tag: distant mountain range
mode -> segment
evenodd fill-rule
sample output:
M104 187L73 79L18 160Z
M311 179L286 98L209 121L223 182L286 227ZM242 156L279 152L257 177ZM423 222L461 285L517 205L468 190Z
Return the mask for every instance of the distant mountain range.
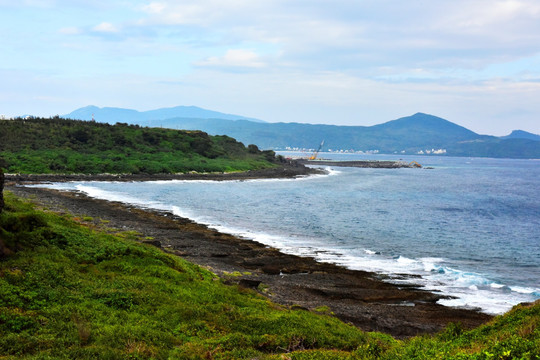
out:
M241 119L256 122L263 122L262 120L208 110L194 106L180 106L168 108L162 108L148 111L140 112L136 110L111 107L99 107L90 105L76 110L62 117L83 120L90 120L94 119L99 122L105 122L110 123L123 122L133 124L143 121L168 119L175 118L193 118L206 119L213 118L227 120L236 120Z
M93 114L96 121L112 123L123 122L144 126L191 130L201 130L213 135L228 135L246 144L254 144L264 149L283 150L289 148L312 149L325 139L324 150L347 150L395 154L435 154L453 156L525 158L540 159L540 136L519 130L513 131L510 135L503 137L480 135L463 127L436 116L421 113L373 126L344 126L291 123L266 123L259 120L192 107L183 106L142 112L128 109L112 108L101 108L89 106L65 115L66 118L90 120Z

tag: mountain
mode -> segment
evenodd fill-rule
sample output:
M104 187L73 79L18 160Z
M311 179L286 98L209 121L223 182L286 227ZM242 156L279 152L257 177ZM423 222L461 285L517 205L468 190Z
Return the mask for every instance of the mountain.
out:
M264 122L261 120L231 114L227 114L215 111L205 109L194 106L180 106L168 108L164 108L141 112L135 110L129 109L110 107L105 107L101 108L96 106L90 105L76 110L61 117L66 118L84 120L90 120L94 119L98 122L103 122L113 124L117 122L132 124L137 124L142 121L170 119L171 118L188 118L211 119L209 118L228 120L247 120L255 122Z
M165 127L191 130L200 129L211 134L226 134L246 143L253 143L263 148L270 148L283 149L287 147L312 148L325 139L325 149L331 149L378 150L388 152L407 150L412 151L423 149L439 148L449 142L477 139L481 136L469 130L438 117L420 113L371 127L359 126L348 126L320 125L293 123L255 123L241 120L237 121L226 121L214 119L182 119L178 118L163 120L158 123ZM157 126L157 121L147 121L140 124L147 126Z
M540 158L540 142L526 139L502 139L492 136L481 135L444 119L428 114L419 113L370 127L360 126L343 126L290 123L255 123L243 120L231 121L212 119L168 119L158 122L164 127L193 130L200 129L213 135L226 134L246 144L255 144L262 148L282 149L293 147L310 149L316 147L324 138L325 142L324 150L334 150L377 151L381 153L417 154L435 153L456 156L503 157L516 158ZM157 126L156 122L148 121L140 124L147 126Z
M334 150L375 151L390 154L443 154L452 156L530 158L540 159L540 141L521 138L501 138L493 136L481 135L442 118L424 113L419 113L373 126L345 126L292 123L274 123L256 122L241 116L223 114L194 107L180 107L142 112L125 109L87 107L73 112L65 117L90 119L93 112L97 121L113 122L126 122L143 126L190 130L201 130L213 135L228 135L245 144L254 144L263 149L283 150L287 148L313 149L325 139L323 151ZM172 116L180 112L183 116Z
M501 137L501 139L525 139L537 141L540 141L540 135L535 134L531 133L521 130L514 130L509 135Z

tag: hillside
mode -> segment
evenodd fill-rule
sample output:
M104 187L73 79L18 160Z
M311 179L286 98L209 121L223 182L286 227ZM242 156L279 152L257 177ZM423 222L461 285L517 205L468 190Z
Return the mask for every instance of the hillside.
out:
M167 108L163 108L140 112L135 110L111 107L99 107L90 105L76 110L61 117L71 119L90 120L95 119L95 121L113 124L117 122L125 122L129 124L139 124L143 121L156 120L161 120L175 118L221 119L226 120L248 120L256 122L263 122L257 119L244 117L239 115L227 114L215 111L209 110L194 106L179 106Z
M529 140L540 141L540 135L535 134L520 130L514 130L509 135L501 137L503 139L525 139Z
M282 150L288 147L311 149L325 139L325 150L345 150L364 151L377 150L381 153L416 154L439 149L445 150L445 155L456 156L503 157L514 158L540 158L540 142L522 139L502 139L492 136L479 135L465 128L438 117L421 113L369 127L301 124L297 123L255 123L243 120L233 121L214 119L173 119L161 120L160 124L165 127L183 129L202 129L212 134L227 134L245 143L253 143L261 148ZM156 122L148 121L141 124L151 126Z
M172 111L156 110L152 119L133 110L123 109L112 110L99 113L99 120L111 123L120 121L152 127L164 127L174 129L201 130L213 135L225 135L230 136L246 144L254 144L263 149L283 150L289 148L313 149L325 139L325 150L336 150L371 151L376 150L380 153L393 154L426 154L435 152L439 154L454 156L525 158L540 158L540 142L536 141L535 135L523 132L515 132L510 136L501 138L493 136L480 135L463 127L436 116L420 113L372 126L343 126L290 123L269 123L257 122L238 116L226 117L222 115L209 113L185 112L179 115ZM69 116L87 118L91 117L90 112L96 109L86 109L84 113L74 112Z
M183 131L155 128L143 128L137 125L118 124L114 125L85 121L67 120L59 118L48 119L36 118L37 119L0 120L0 157L4 160L6 173L32 173L36 174L69 173L95 174L102 173L127 174L185 173L190 171L205 172L227 172L260 169L277 166L273 151L260 152L256 146L246 147L241 143L227 136L212 136L200 131Z
M0 346L0 354L10 359L300 359L537 359L540 352L540 303L519 305L511 311L476 329L466 330L458 324L451 324L441 333L431 336L426 335L405 340L397 340L388 335L372 332L366 333L333 317L324 306L311 312L298 307L280 306L261 296L265 288L263 283L256 290L241 288L229 279L221 279L209 271L140 241L149 241L136 232L110 228L105 220L61 214L41 210L7 193L5 210L0 214Z

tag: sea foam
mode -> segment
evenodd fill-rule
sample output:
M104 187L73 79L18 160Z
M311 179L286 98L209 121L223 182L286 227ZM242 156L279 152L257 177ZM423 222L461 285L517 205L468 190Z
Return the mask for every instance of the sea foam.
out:
M80 191L97 198L125 202L142 207L169 211L224 232L250 239L295 255L310 256L319 261L334 263L352 269L385 274L390 282L413 284L446 297L439 301L442 305L475 308L498 315L516 304L540 298L540 290L534 280L538 270L530 255L537 253L526 226L534 227L538 220L524 212L505 219L504 210L515 202L521 204L534 189L538 176L530 175L529 168L520 175L534 186L526 188L511 187L516 194L509 194L507 183L516 184L516 173L513 162L509 177L500 177L498 185L494 183L493 170L478 171L478 164L469 170L459 159L459 167L440 167L437 173L428 171L403 172L371 169L327 169L327 174L299 179L276 179L221 182L173 180L122 184L93 182L54 184L47 186L63 190ZM493 241L494 233L501 244L507 238L512 240L515 251L526 251L517 255L529 279L525 282L510 260L493 262L493 258L506 260ZM487 199L481 175L499 188L500 198L494 202L495 193L491 192ZM528 209L538 209L535 200L528 200ZM460 209L450 213L443 209Z

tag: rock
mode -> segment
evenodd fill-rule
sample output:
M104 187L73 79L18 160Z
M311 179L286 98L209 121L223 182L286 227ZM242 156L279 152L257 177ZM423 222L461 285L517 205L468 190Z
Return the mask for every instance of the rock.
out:
M239 282L239 286L246 288L251 288L256 289L261 283L261 281L257 280L245 279L241 279Z
M281 273L281 268L278 266L270 264L263 266L261 269L263 273L271 275L280 275Z
M229 256L229 254L225 253L214 253L210 254L210 257L217 258L224 258Z
M142 242L145 244L146 244L154 246L158 248L159 248L163 247L161 246L161 242L157 240L146 240Z

